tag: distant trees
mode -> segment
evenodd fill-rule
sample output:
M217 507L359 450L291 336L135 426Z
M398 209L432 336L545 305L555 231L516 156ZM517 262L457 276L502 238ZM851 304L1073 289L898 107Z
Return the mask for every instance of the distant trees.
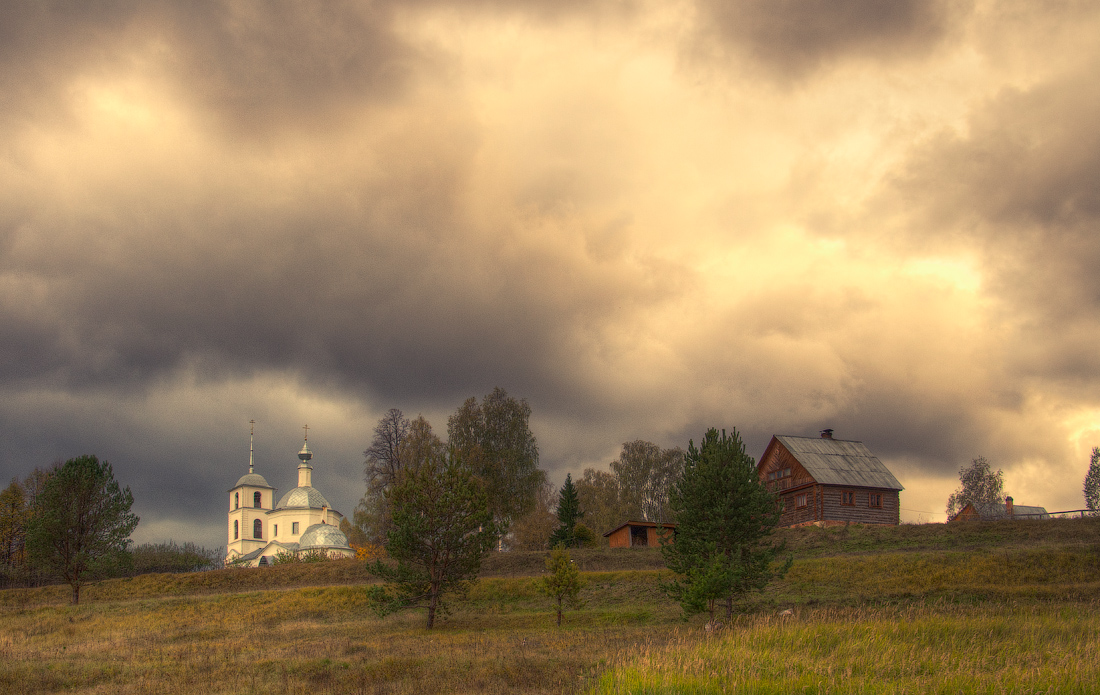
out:
M669 506L669 492L671 487L680 477L683 467L683 452L680 448L664 449L653 443L641 439L624 443L618 460L609 464L617 479L621 498L626 506L639 509L643 520L650 521L672 521L672 512Z
M390 527L392 511L388 505L386 493L399 482L404 472L416 467L430 456L442 451L445 445L432 431L431 426L422 415L413 420L406 418L398 408L388 410L375 428L371 447L364 452L366 459L364 464L367 490L353 514L354 528L353 535L362 543L383 544Z
M677 578L665 588L680 603L686 616L707 610L713 620L716 601L725 601L727 618L731 617L735 600L751 591L761 591L773 577L783 575L791 563L773 569L773 559L782 548L765 543L779 521L775 498L759 480L754 459L748 456L736 430L728 434L712 428L707 431L698 449L692 441L686 453L682 477L671 487L669 505L677 520L675 542L661 546L667 565Z
M385 587L372 587L370 596L381 614L412 608L426 608L428 629L433 628L437 613L446 611L447 594L464 595L469 583L475 580L484 554L493 548L500 533L490 510L486 494L468 466L456 450L442 451L432 448L418 466L405 469L398 482L385 493L392 516L386 547L390 560L376 560L371 566L371 572L388 582Z
M683 451L678 448L665 449L648 441L636 440L624 443L618 459L610 464L610 471L585 469L580 479L575 483L580 503L579 507L585 516L587 525L599 535L627 520L673 521L673 513L668 501L669 491L683 470Z
M400 449L410 430L411 423L398 408L391 408L379 421L375 428L371 446L364 452L365 460L364 467L368 490L385 490L397 480L401 468Z
M1087 509L1092 512L1100 512L1100 447L1094 447L1091 452L1090 463L1084 482L1084 488L1083 490Z
M6 567L13 567L23 562L26 523L29 518L29 506L24 489L17 479L13 479L8 487L0 492L0 562Z
M479 402L471 396L448 420L448 445L467 463L488 496L490 510L498 527L506 531L512 521L523 516L534 507L538 490L545 479L545 473L538 468L538 445L529 425L531 409L526 400L513 398L502 388L497 387Z
M549 538L559 524L555 512L555 507L559 494L548 480L544 480L537 490L535 505L527 514L513 521L510 530L510 547L516 550L550 550Z
M989 462L982 456L972 460L969 466L965 466L959 470L961 487L950 495L947 502L946 512L949 519L957 514L970 503L979 513L992 511L1002 504L1004 499L1003 484L1003 473L1000 469L993 473Z
M642 515L641 508L623 498L618 478L613 473L589 468L584 470L581 478L575 483L579 500L579 507L585 517L587 525L600 535L608 531L618 524L631 519L641 519Z
M120 488L108 461L100 462L95 456L87 455L69 460L51 472L34 503L26 534L26 547L30 563L65 580L72 588L72 604L78 604L81 587L87 578L118 571L120 565L128 560L129 537L138 524L138 517L130 512L133 501L129 488Z

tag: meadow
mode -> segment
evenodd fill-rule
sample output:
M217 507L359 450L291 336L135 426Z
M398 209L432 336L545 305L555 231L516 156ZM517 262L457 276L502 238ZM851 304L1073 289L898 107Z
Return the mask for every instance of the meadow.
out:
M481 580L434 631L425 631L419 611L378 619L367 604L363 584L370 581L361 564L351 561L179 574L154 574L90 584L79 607L67 605L67 586L0 591L0 693L576 693L740 692L757 693L1074 693L1095 691L1100 675L1100 520L1081 519L986 524L790 530L781 533L796 561L787 577L749 601L731 626L707 631L704 615L682 622L679 609L660 590L668 575L656 550L587 550L574 553L587 583L584 608L567 613L562 629L555 628L551 603L535 591L534 580L542 570L543 553L500 553L487 558Z

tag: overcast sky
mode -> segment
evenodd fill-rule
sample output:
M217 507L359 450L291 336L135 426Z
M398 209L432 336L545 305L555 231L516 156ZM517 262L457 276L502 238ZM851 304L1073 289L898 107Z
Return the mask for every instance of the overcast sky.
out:
M363 492L362 453L386 408L427 416L440 433L461 401L500 386L530 402L543 467L556 484L588 467L605 467L628 439L684 447L711 426L738 429L757 458L773 433L814 436L824 427L867 444L903 482L902 520L940 521L959 468L981 454L1005 471L1006 491L1022 504L1078 509L1090 448L1100 443L1100 9L1095 1L741 0L382 0L343 2L2 2L0 34L0 471L3 480L88 452L110 460L142 519L134 540L225 544L226 491L247 468L249 420L256 420L257 470L283 492L293 486L303 424L309 423L316 486L348 516Z

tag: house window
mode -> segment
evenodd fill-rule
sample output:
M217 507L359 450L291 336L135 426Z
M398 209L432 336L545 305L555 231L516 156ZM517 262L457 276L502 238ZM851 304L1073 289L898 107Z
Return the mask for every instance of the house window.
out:
M239 499L240 495L239 492L234 494L234 509L238 509L239 507Z
M260 519L255 519L253 526L253 534L254 538L258 539L262 539L262 523Z
M234 533L234 540L238 539L239 537L239 522L235 520L233 525Z
M259 508L261 507L261 494L258 490L257 492L255 492L253 497L254 499L254 507Z
M842 491L841 496L841 504L847 506L854 506L854 491Z
M881 493L869 493L868 497L869 507L874 508L882 508L882 497Z
M296 536L299 532L299 522L292 522L292 534Z
M808 503L807 499L808 495L804 493L796 496L796 508L803 508L807 507Z

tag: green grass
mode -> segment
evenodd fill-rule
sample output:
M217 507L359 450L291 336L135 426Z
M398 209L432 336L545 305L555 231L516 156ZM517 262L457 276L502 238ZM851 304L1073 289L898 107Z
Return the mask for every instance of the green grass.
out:
M981 606L923 605L870 609L828 609L804 611L791 618L759 615L740 619L716 637L704 638L694 635L646 649L642 654L623 654L622 661L602 675L595 692L601 695L661 693L831 693L835 694L1014 693L1093 693L1100 682L1100 612L1097 605L1014 607L998 604Z
M1096 519L927 527L803 529L782 532L796 560L788 576L748 602L730 630L717 636L702 629L703 615L686 622L659 586L670 577L656 550L588 550L574 554L588 582L582 594L585 609L567 612L563 629L555 629L551 603L533 589L546 557L541 553L506 553L489 556L480 580L435 631L424 631L421 612L378 619L367 605L363 584L370 580L362 564L348 561L174 575L158 574L94 583L84 590L80 607L68 606L68 587L0 591L0 693L399 693L726 692L1001 692L1085 692L1075 684L1096 682L1100 584L1100 546ZM778 611L793 608L794 619L778 621Z

